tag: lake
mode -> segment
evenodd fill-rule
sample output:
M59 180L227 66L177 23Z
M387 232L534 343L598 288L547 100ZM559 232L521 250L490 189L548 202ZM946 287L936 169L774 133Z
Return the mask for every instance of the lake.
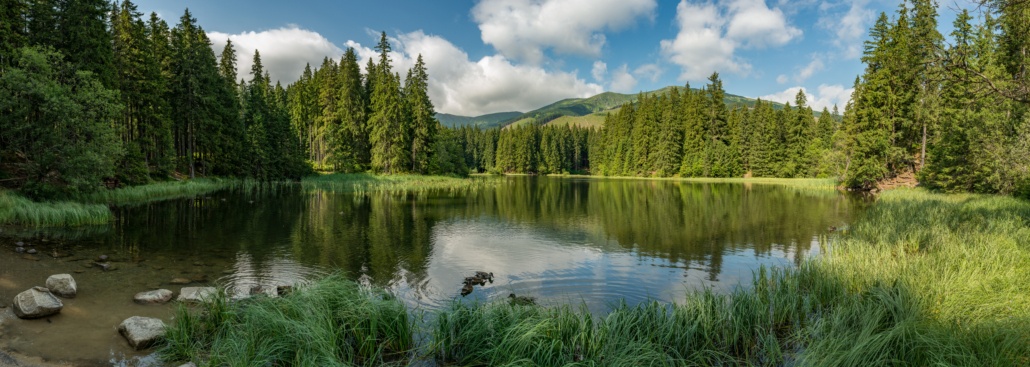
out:
M174 305L143 306L132 303L133 293L160 287L178 291L183 285L170 285L173 278L189 279L192 286L211 285L221 287L231 294L249 291L253 285L271 286L303 283L329 272L341 272L362 283L389 289L414 310L436 310L452 302L481 302L506 299L510 293L535 297L542 305L577 303L601 314L620 299L632 304L647 300L681 302L689 291L708 287L720 292L750 284L752 272L762 266L789 266L825 252L836 227L845 227L864 205L862 200L836 191L741 183L695 183L661 180L526 177L476 178L502 181L467 192L440 191L409 194L335 192L299 185L221 191L203 197L116 208L117 222L107 226L40 231L7 227L0 229L0 299L8 306L0 310L0 350L51 361L67 361L80 365L147 365L147 352L133 352L117 331L117 324L131 316L172 317ZM63 312L50 318L27 321L14 318L9 305L15 295L57 273L71 273L79 284L79 297L65 301ZM462 280L478 271L493 272L494 280L462 297ZM40 252L32 257L13 251L17 240L30 244ZM116 269L105 271L91 265L100 254L110 257Z

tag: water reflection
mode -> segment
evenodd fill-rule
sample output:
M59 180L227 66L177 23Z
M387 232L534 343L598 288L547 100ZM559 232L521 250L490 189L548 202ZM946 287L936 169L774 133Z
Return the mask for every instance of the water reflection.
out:
M773 186L730 184L696 184L665 181L516 177L499 179L505 183L468 194L441 193L412 195L376 194L359 195L286 185L216 193L206 197L119 208L114 225L73 230L36 232L7 229L0 233L0 243L27 240L38 244L42 254L65 253L68 257L25 260L12 251L0 252L0 299L8 299L51 274L75 272L81 295L67 302L69 313L57 316L53 324L33 322L2 323L8 332L0 347L34 356L63 360L106 361L111 355L138 356L110 328L131 315L171 318L172 307L142 307L131 302L133 293L158 287L179 290L170 280L184 277L195 285L219 285L234 294L248 293L252 287L291 284L339 270L363 283L388 288L409 305L428 310L441 307L452 301L503 299L510 293L537 297L543 304L580 303L595 311L603 311L619 299L634 303L649 299L681 302L689 290L707 286L721 291L749 281L753 271L762 265L789 265L821 251L829 226L842 226L863 204L837 192L809 191ZM459 296L463 278L481 270L495 273L495 279L466 297ZM120 270L105 273L91 266L92 258L108 254ZM74 343L76 348L49 349L44 346ZM60 332L43 333L48 327Z

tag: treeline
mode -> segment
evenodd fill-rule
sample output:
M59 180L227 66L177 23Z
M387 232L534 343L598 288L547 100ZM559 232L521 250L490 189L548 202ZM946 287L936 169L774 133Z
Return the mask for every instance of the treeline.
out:
M718 74L713 74L703 89L671 88L666 94L654 95L640 94L636 103L628 103L606 117L603 127L599 130L574 126L530 125L488 130L466 127L459 130L468 167L481 172L553 174L558 173L588 173L611 176L698 177L738 177L746 174L770 177L830 177L838 171L829 159L835 136L840 129L840 114L824 109L819 118L815 117L803 92L796 95L796 108L787 103L782 109L774 109L772 103L758 101L753 108L738 106L731 109L724 102L725 92Z
M2 0L0 7L0 187L12 188L37 199L71 197L111 186L136 185L177 176L229 176L271 180L293 180L311 172L313 162L317 167L347 172L357 171L468 174L454 133L440 127L427 92L428 75L421 56L402 84L399 75L393 72L385 32L378 46L379 61L370 60L363 75L353 49L347 51L340 63L327 59L316 72L308 67L300 80L287 88L272 80L256 50L252 69L242 78L236 70L237 55L230 40L217 56L210 40L187 9L173 29L153 12L146 21L130 0L114 4L101 0Z
M520 127L492 130L462 129L462 141L468 166L479 171L518 173L586 172L605 176L708 177L835 177L849 188L870 189L887 180L917 177L922 185L948 192L1012 193L1030 197L1030 30L1030 1L983 1L983 20L975 26L968 11L959 13L948 45L937 29L937 4L932 0L906 0L892 19L881 13L864 47L865 74L856 79L854 93L842 117L836 108L815 116L803 91L781 109L774 109L771 103L759 101L752 108L727 106L723 100L725 93L716 72L702 89L674 88L662 95L640 95L635 103L625 105L607 116L603 128L598 131L573 127Z
M37 198L65 197L100 190L103 186L132 185L167 179L177 172L190 177L197 175L239 176L270 180L295 179L310 171L289 121L286 90L279 84L272 84L256 53L249 80L237 82L236 55L231 45L217 58L206 34L187 10L173 29L153 13L146 22L134 4L127 0L115 5L102 0L5 0L3 5L0 58L0 175L3 185Z

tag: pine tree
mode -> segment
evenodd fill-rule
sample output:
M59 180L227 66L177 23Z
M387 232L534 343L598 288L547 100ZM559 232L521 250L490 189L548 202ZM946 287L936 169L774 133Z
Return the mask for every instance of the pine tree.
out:
M112 87L116 85L115 68L113 62L112 38L108 28L108 17L112 9L111 4L104 0L60 0L57 21L57 30L59 37L55 47L66 56L66 60L79 69L93 72L105 86Z
M410 117L411 143L411 171L417 173L426 173L429 168L430 159L433 153L433 140L436 136L439 123L435 117L436 113L433 105L428 95L428 75L423 58L420 54L413 69L408 72L404 88L405 101Z
M373 91L371 101L371 114L369 120L371 151L371 166L376 172L391 173L404 172L408 166L407 161L409 156L406 151L407 143L404 131L404 114L400 96L399 78L391 72L390 45L384 31L376 48L380 53L379 62L371 70L375 72L374 76L370 73L369 79L373 81Z
M27 0L0 0L0 74L2 74L6 68L13 64L16 50L28 44L27 26L28 6Z

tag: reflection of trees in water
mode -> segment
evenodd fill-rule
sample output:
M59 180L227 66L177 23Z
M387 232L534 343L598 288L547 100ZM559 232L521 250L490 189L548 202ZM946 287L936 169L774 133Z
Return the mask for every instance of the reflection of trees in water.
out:
M751 249L758 255L768 255L775 250L783 251L797 264L811 249L813 239L825 233L828 227L844 223L853 203L842 195L818 195L776 186L762 185L676 183L665 181L617 180L596 180L587 182L562 179L527 178L513 181L511 185L481 192L470 201L463 215L469 217L484 215L495 216L507 221L523 222L563 229L573 226L592 231L603 238L616 241L623 247L635 249L643 254L665 258L673 262L685 262L705 265L713 278L720 272L724 254Z
M726 184L694 184L663 181L550 179L529 177L510 179L508 184L467 194L411 195L379 194L355 195L285 186L256 192L222 192L211 198L184 199L117 210L116 228L105 236L110 245L129 252L138 251L144 258L155 251L202 258L211 255L231 257L238 252L247 252L258 268L264 263L282 256L284 250L298 262L342 270L354 277L368 275L374 284L382 286L401 280L415 288L424 287L429 258L432 253L432 231L436 222L456 218L473 219L485 217L559 231L575 231L594 234L597 247L611 243L649 255L704 268L713 280L721 271L724 255L737 252L764 255L780 250L797 263L811 249L812 239L826 232L826 228L846 222L854 203L841 195L816 195L777 186Z

